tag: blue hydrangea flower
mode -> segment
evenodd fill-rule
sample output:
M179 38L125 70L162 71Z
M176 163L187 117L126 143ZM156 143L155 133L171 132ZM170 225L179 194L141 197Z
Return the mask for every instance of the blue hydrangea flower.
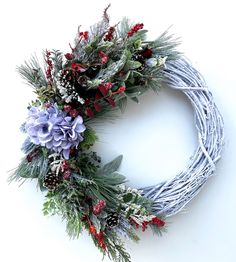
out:
M26 123L26 130L32 143L39 145L44 146L58 153L62 153L65 159L69 159L70 149L78 146L83 139L82 133L85 131L86 127L84 126L82 117L78 116L74 119L66 114L67 113L58 109L56 105L53 105L47 109L43 109L39 107L30 107L28 117Z

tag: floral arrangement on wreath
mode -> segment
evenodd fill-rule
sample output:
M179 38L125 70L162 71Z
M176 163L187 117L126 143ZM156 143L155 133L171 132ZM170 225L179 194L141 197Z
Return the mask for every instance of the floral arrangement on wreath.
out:
M25 156L11 178L12 180L31 179L37 179L40 189L46 192L43 210L44 214L59 215L66 221L68 235L74 238L78 237L83 229L88 231L97 247L105 254L115 261L130 261L130 257L124 248L122 238L126 237L138 242L136 230L140 228L144 231L149 227L155 233L160 234L164 228L165 224L164 218L155 216L152 212L150 200L142 196L141 191L126 186L126 178L117 172L123 157L119 156L108 164L102 165L100 156L90 150L98 138L93 128L94 122L98 121L102 122L113 117L118 108L123 112L129 99L138 102L138 97L148 90L159 91L162 79L162 72L166 60L174 60L179 56L175 48L177 44L166 32L154 41L146 41L146 32L142 23L131 25L126 17L118 25L110 26L106 8L104 12L102 21L91 27L90 31L78 31L74 46L70 46L71 52L64 54L57 50L45 51L45 70L41 68L35 57L18 68L20 74L33 88L38 98L28 106L28 117L22 127L23 132L27 133L27 138L22 147Z

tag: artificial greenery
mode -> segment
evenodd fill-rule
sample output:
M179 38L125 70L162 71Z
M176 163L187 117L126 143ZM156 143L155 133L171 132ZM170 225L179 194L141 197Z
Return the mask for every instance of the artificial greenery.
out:
M140 96L149 90L158 92L161 86L166 60L172 60L177 58L179 54L175 49L177 42L166 32L154 41L146 41L147 32L140 23L132 25L126 17L118 25L109 26L109 18L106 8L104 12L102 21L91 27L91 30L82 32L79 27L74 46L69 53L65 54L58 50L44 51L45 70L41 68L35 57L18 68L20 74L33 88L38 98L29 105L29 116L22 128L28 136L23 146L24 158L10 179L14 180L29 179L37 179L40 189L46 191L43 213L47 215L60 215L66 223L66 228L70 237L77 239L83 229L87 229L95 244L103 253L118 262L130 262L131 258L124 248L122 237L127 237L135 241L140 240L135 231L140 227L144 232L149 225L154 233L160 234L165 223L163 218L159 218L152 214L152 203L143 196L141 191L126 186L127 178L118 172L122 159L122 155L107 164L102 164L101 158L91 149L98 139L96 132L96 125L107 121L116 119L118 115L117 108L123 113L129 100L137 102Z

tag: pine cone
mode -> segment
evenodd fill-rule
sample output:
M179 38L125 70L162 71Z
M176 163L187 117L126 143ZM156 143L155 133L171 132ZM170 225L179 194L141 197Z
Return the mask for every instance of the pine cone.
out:
M51 173L49 173L45 176L43 184L47 189L51 191L53 190L60 184L61 180L55 173L49 172Z
M61 89L60 93L61 92L63 95L66 89L66 93L67 97L72 97L72 100L76 101L79 97L83 99L90 97L94 97L96 92L97 91L92 89L88 90L87 89L87 82L89 79L89 77L85 75L85 72L78 72L69 68L67 69L61 70L58 77L58 81L59 89Z
M106 221L107 226L112 227L116 227L119 223L119 215L117 213L113 212L111 213L107 216Z

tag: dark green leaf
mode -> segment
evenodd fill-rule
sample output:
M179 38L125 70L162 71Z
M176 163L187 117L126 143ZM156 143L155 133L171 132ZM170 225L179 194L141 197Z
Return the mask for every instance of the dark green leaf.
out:
M133 198L133 194L132 193L128 193L123 196L123 201L126 203L131 202Z
M84 150L88 150L91 146L93 146L95 142L96 142L98 138L95 132L92 128L88 127L87 128L84 133L84 139L80 144L80 148Z

